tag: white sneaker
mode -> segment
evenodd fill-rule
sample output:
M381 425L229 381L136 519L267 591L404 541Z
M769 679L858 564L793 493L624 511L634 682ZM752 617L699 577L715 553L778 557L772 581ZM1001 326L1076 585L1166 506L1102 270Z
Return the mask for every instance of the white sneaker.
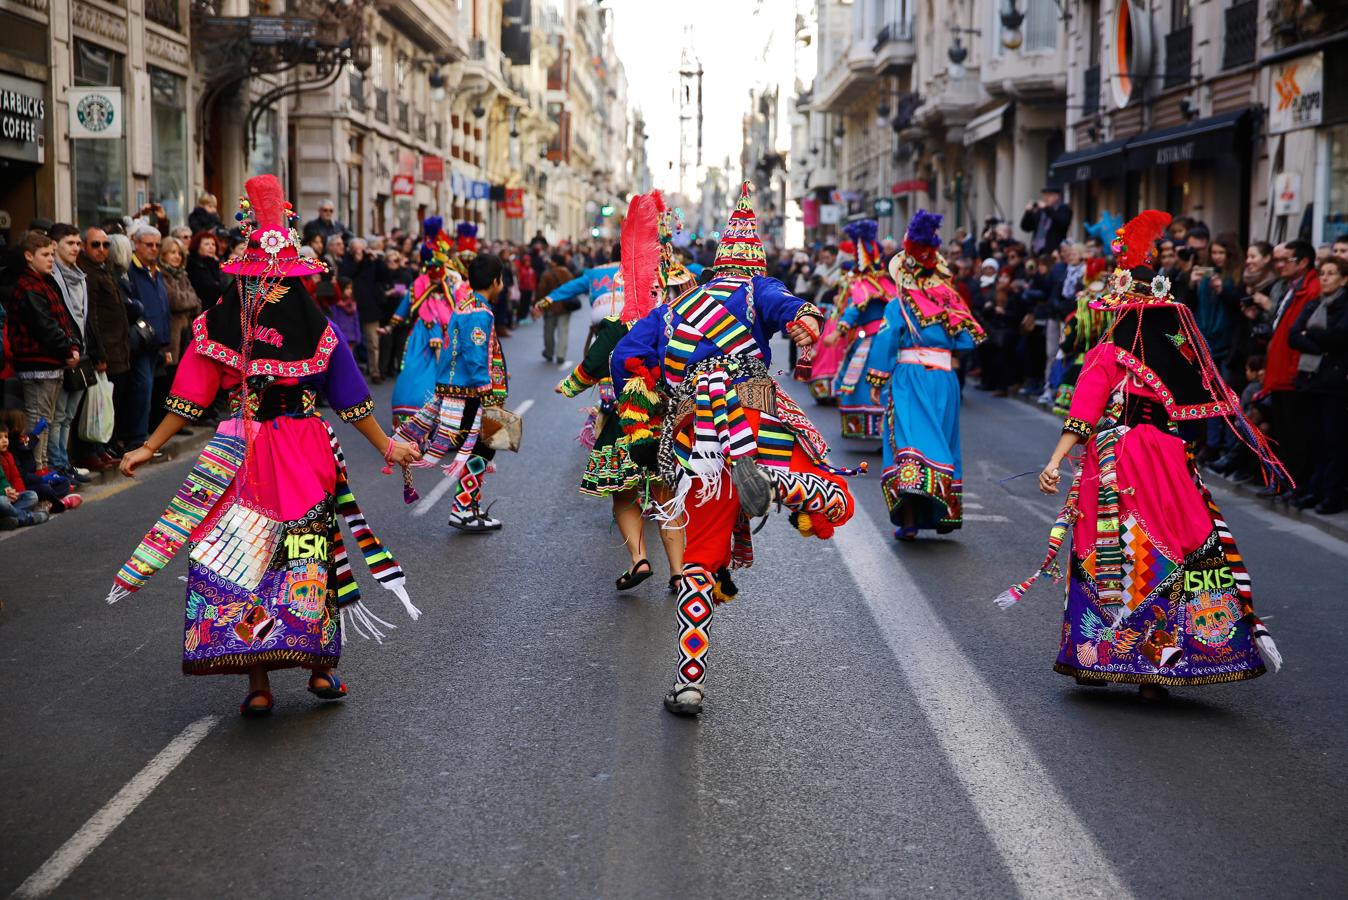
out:
M492 530L489 526L482 522L481 518L471 511L460 512L456 511L450 514L447 525L465 533L485 533Z
M73 471L78 475L82 477L86 477L90 476L91 472L89 469L80 467L72 467Z
M485 513L478 513L477 520L489 530L500 530L503 526L502 522Z

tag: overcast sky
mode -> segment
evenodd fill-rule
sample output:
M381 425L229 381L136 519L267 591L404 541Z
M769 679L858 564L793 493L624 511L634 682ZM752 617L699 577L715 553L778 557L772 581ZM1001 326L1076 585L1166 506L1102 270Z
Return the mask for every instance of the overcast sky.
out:
M763 54L773 28L788 34L793 29L795 0L606 0L614 15L615 42L629 81L632 104L641 109L647 120L649 162L655 186L669 191L677 188L677 172L669 166L678 154L677 72L687 26L691 26L692 42L704 70L704 163L719 166L729 157L733 171L737 173L742 142L742 118L748 106L748 90L763 79L768 67ZM775 73L789 89L792 78L790 60L777 53L774 60Z

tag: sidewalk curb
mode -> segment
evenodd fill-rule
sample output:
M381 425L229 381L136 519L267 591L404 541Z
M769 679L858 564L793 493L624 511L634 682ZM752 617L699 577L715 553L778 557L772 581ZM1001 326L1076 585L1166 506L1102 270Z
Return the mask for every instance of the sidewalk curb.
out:
M197 425L193 427L194 433L189 437L174 437L163 447L163 458L150 464L156 466L167 464L185 456L194 455L215 435L215 428ZM93 473L93 481L78 491L84 498L86 503L96 502L104 497L118 493L130 486L127 479L115 467L106 471Z
M1263 486L1250 483L1236 484L1214 473L1204 472L1204 483L1214 492L1235 498L1247 499L1262 508L1288 519L1309 525L1339 540L1348 542L1348 513L1341 513L1330 516L1320 515L1311 510L1295 510L1285 503L1265 500L1256 496ZM1034 398L1012 393L1009 398L1033 409L1045 417L1060 421L1055 414L1039 405Z

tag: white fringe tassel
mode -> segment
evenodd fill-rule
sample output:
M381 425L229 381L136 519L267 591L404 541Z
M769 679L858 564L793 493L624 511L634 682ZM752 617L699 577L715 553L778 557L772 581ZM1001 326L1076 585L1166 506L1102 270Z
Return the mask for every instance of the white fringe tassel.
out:
M418 620L421 614L420 610L414 606L410 599L404 583L400 581L385 586L396 595L402 603L408 615L412 621Z
M353 604L349 604L341 609L341 620L343 628L350 626L362 637L368 640L372 639L381 645L386 634L380 627L390 630L396 630L396 626L381 619L372 612L361 600Z
M1276 674L1281 668L1284 661L1272 637L1266 631L1256 636L1256 645L1267 666Z
M1020 597L1009 588L1000 594L994 599L996 605L1003 610L1009 609L1019 601Z
M114 585L106 598L106 603L110 605L117 603L118 601L130 596L132 592L119 585Z

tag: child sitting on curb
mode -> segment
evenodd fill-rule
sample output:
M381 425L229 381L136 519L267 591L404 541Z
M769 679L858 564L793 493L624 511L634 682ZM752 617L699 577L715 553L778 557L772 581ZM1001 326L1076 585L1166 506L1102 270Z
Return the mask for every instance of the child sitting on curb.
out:
M35 509L40 503L37 493L27 489L12 454L9 450L10 439L8 431L0 429L0 531L10 531L22 526L38 525L47 521L48 513Z

